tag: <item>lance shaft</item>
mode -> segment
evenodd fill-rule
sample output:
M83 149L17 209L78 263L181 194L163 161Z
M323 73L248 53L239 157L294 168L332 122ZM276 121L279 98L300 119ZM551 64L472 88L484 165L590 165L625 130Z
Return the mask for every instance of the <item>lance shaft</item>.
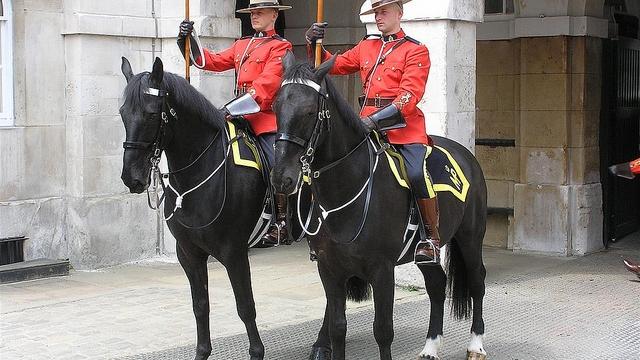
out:
M322 62L322 47L323 39L317 39L316 43L315 54L315 66L318 67ZM318 0L317 7L317 23L322 23L324 20L324 0Z

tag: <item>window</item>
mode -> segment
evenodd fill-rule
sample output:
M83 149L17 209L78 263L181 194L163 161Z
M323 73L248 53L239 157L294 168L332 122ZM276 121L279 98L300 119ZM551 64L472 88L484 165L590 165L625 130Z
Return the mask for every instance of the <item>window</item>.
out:
M0 126L12 126L14 121L13 106L13 72L12 68L13 64L12 47L13 43L12 30L12 22L11 5L10 0L0 0Z
M508 14L514 14L514 0L485 0L485 14L493 15Z

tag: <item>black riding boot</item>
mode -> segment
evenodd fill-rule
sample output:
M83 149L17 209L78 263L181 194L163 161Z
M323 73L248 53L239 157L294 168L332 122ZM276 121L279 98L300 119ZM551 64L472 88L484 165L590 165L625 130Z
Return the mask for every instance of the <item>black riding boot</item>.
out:
M415 258L415 263L419 265L438 265L440 262L440 247L439 224L439 210L437 197L433 197L435 198L417 199L417 203L419 207L420 211L427 235L426 239L419 242L416 247Z
M289 242L286 219L287 221L287 194L277 193L275 194L276 210L276 220L270 227L267 232L262 238L262 244L269 246L276 246L282 243L289 244Z

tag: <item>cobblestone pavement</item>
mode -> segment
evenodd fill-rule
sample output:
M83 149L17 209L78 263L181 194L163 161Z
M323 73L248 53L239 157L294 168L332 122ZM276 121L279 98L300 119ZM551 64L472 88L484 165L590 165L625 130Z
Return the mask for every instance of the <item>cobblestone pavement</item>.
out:
M0 286L0 359L191 359L196 326L191 311L188 284L178 264L149 262L90 272L73 272L71 276ZM488 269L486 308L487 337L485 343L491 359L640 359L640 309L637 305L640 285L621 265L620 256L624 254L640 260L640 238L625 240L608 251L577 259L544 257L513 254L504 250L486 249L485 259ZM305 359L315 336L324 307L324 297L314 265L308 262L304 244L292 247L252 252L252 265L259 325L267 350L267 359ZM222 266L213 262L210 266L211 319L214 350L211 359L247 359L247 343L243 325L237 318L229 284ZM396 294L394 359L414 359L423 345L429 303L422 292L399 288ZM348 359L376 359L377 353L371 330L372 318L371 303L349 304ZM444 358L464 358L469 324L446 318Z

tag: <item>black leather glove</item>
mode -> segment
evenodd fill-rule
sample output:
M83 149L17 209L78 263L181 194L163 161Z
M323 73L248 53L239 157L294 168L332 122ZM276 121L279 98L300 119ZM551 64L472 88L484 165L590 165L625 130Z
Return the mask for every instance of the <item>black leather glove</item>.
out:
M315 23L309 28L305 34L306 39L309 44L313 44L314 43L319 39L323 39L325 35L325 30L328 25L327 21L322 23Z
M179 27L178 39L182 39L183 40L187 38L193 32L194 26L194 22L185 20L183 21L182 21Z
M367 133L372 133L370 132L379 130L377 123L368 116L363 116L365 117L361 117L361 121L362 121L364 126L367 131Z

